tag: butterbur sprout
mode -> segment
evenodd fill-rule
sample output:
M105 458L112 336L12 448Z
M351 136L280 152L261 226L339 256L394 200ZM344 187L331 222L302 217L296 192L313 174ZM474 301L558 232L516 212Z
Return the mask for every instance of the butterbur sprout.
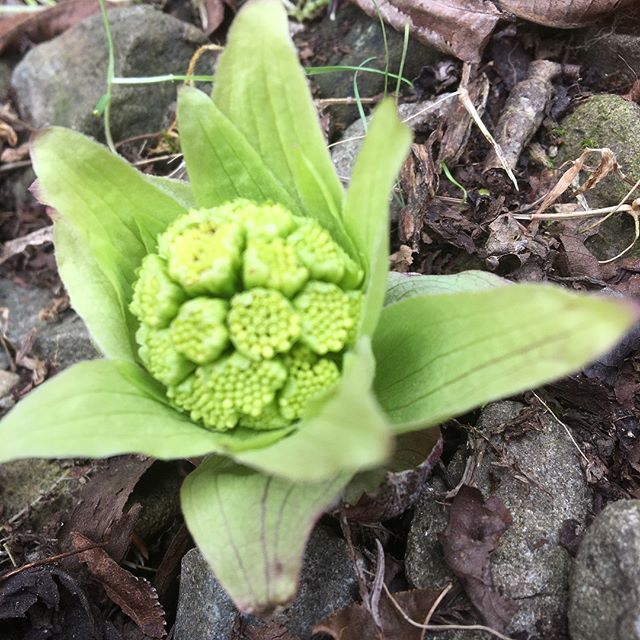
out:
M410 130L399 121L393 100L385 99L375 110L346 194L332 165L305 78L288 33L286 14L280 0L249 0L236 16L217 66L212 97L187 86L178 93L178 123L189 183L144 175L99 144L75 132L55 127L39 134L31 156L43 200L58 212L54 226L56 260L73 307L85 322L104 358L74 365L29 393L0 423L0 462L23 458L107 457L131 452L163 459L206 457L187 478L180 493L186 525L223 586L242 610L259 612L288 601L295 593L305 543L314 522L333 505L356 472L389 464L395 435L429 428L490 401L526 390L575 371L614 345L637 318L637 310L625 301L583 296L545 285L514 285L484 272L408 277L388 273L390 194L411 142Z

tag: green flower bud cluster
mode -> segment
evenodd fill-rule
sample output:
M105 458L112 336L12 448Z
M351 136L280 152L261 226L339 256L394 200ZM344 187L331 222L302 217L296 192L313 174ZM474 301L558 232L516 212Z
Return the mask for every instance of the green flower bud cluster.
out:
M355 339L362 297L363 271L317 222L295 216L279 205L258 204L245 200L237 200L212 209L193 210L176 220L158 239L158 253L145 256L135 281L130 309L141 324L136 334L140 359L150 373L167 387L169 402L209 429L226 430L239 426L255 429L271 429L285 427L302 417L309 401L334 386L339 379L342 356Z

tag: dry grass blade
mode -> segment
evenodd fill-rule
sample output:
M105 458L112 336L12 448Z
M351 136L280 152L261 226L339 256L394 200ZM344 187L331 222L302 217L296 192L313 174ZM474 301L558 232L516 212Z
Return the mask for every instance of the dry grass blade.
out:
M584 192L585 190L594 186L618 166L612 151L606 147L602 149L587 149L580 155L564 173L550 192L545 197L534 214L531 219L535 219L553 204L573 183L583 169L588 158L594 153L599 153L601 158L597 168L580 188L576 190L576 194Z
M460 100L478 127L485 138L492 147L495 154L500 164L514 185L516 191L519 191L517 180L506 159L502 150L482 121L472 101L466 88L469 82L471 67L468 63L463 66L462 77L458 93Z

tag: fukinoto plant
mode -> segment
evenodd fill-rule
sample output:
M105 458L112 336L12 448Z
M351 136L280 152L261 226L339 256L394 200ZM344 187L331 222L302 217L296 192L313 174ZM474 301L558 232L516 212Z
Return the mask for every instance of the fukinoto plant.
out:
M143 175L100 144L66 129L46 129L34 142L32 155L41 198L56 210L54 230L57 265L73 304L105 358L76 364L27 395L0 424L0 462L26 457L103 457L133 452L163 459L206 456L186 480L180 493L186 524L223 586L243 610L257 611L285 602L294 594L306 539L319 514L335 503L354 474L386 464L397 435L430 427L489 401L536 386L577 369L613 345L638 316L625 301L583 296L545 285L513 285L480 271L439 277L388 275L390 193L411 142L410 130L399 120L392 100L377 106L346 194L330 160L304 75L288 34L286 15L280 0L250 0L236 16L217 67L212 97L188 86L178 93L178 122L190 183Z

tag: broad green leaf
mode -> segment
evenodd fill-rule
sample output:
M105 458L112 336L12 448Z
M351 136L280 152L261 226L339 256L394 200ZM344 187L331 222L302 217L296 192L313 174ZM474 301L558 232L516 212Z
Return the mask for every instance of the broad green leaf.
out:
M240 131L220 110L206 94L194 88L185 87L179 92L178 113L182 148L198 206L209 207L239 198L245 198L259 202L271 201L281 203L294 213L301 214L299 204L274 176L255 150Z
M368 288L361 320L361 330L366 335L372 335L384 300L388 267L389 241L389 201L394 183L410 147L411 134L407 126L400 122L393 100L387 99L376 109L372 122L355 165L345 203L344 220L347 231L354 241L362 263L367 266Z
M129 361L94 360L77 364L56 376L30 393L0 422L0 463L13 459L32 458L107 457L127 453L138 453L162 459L170 459L263 446L282 436L282 431L216 433L199 427L167 404L161 387L141 367Z
M301 209L310 217L317 219L350 254L354 250L344 230L340 215L343 199L343 190L335 171L324 139L305 75L299 63L296 50L289 36L286 12L281 0L252 0L240 10L231 26L226 47L219 60L216 70L213 99L220 110L235 124L272 172L284 185L291 195L299 201Z
M415 296L384 308L373 341L373 348L378 367L374 387L378 399L399 432L436 424L487 402L535 387L577 370L614 345L637 318L637 309L626 303L595 296L582 296L549 286L519 285L499 287L482 291Z
M181 492L182 508L188 528L219 581L241 610L248 612L268 611L277 605L285 603L295 595L306 541L315 522L326 509L334 503L350 476L343 474L316 484L305 484L268 476L218 457L209 457L185 481Z
M85 253L92 255L93 267L85 269L76 257L65 255L64 244L56 250L57 259L66 264L63 275L71 278L71 303L82 313L91 304L101 304L96 296L109 290L109 295L102 300L108 316L113 317L124 310L127 326L133 326L127 307L136 270L147 253L155 249L157 235L164 230L174 218L185 211L185 207L170 195L167 187L160 189L122 159L114 155L105 147L76 132L60 128L52 128L41 134L35 141L32 156L42 200L56 209L65 223L73 227L75 248L82 246ZM93 323L99 315L84 313L84 319L99 345L105 349L104 328ZM91 281L99 270L101 286L94 286ZM113 306L114 298L119 301L119 310ZM89 301L81 300L86 289Z
M430 275L408 274L389 272L387 282L386 298L384 302L385 306L419 295L446 293L459 293L483 290L511 284L510 282L489 272L472 270L450 275Z
M134 337L136 328L134 319L128 311L128 301L124 299L119 291L105 275L91 253L88 244L72 225L63 220L58 220L54 225L54 241L58 270L72 301L75 310L91 330L91 336L100 352L110 358L135 361L137 357L137 348Z
M188 182L181 180L161 176L145 175L145 179L170 196L186 210L197 207L192 185Z
M344 471L351 472L380 465L387 459L391 451L391 433L386 419L370 390L375 366L368 338L362 338L354 351L346 355L341 381L329 395L318 400L301 423L296 431L269 447L259 450L242 452L233 456L236 460L269 474L300 481L316 482L330 478Z

